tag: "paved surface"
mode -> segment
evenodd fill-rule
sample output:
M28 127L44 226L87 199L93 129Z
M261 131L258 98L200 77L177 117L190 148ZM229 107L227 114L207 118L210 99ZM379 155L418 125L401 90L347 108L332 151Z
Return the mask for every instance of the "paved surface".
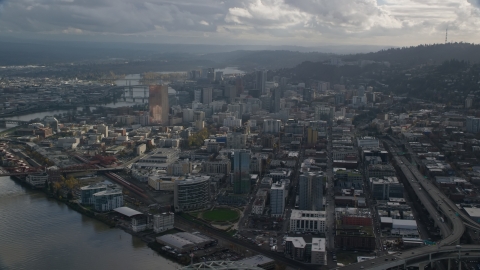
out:
M281 264L296 269L316 270L321 269L321 266L317 266L306 264L300 262L285 258L282 253L275 252L266 250L260 247L255 244L238 239L234 238L230 236L224 232L211 227L198 220L199 223L194 223L176 214L175 219L175 227L179 228L183 230L192 231L199 231L220 241L218 242L228 243L233 246L239 247L244 249L253 252L264 255L276 261ZM204 225L200 225L200 223ZM246 252L248 255L248 251Z

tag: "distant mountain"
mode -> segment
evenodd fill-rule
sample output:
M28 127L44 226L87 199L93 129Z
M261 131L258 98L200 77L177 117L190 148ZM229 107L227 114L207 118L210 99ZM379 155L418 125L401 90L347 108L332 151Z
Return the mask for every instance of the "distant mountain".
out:
M442 44L422 45L410 47L396 48L381 50L377 52L360 54L347 55L340 57L345 61L369 60L378 61L387 61L393 64L411 65L415 65L429 63L440 64L445 61L454 59L468 61L472 63L480 63L480 45L468 43L448 43L446 44Z
M250 51L243 50L239 51L220 53L208 54L201 56L201 59L213 61L221 65L237 66L244 70L263 69L271 69L288 68L296 66L305 61L322 61L327 60L333 57L333 55L324 53L314 52L304 52L281 50L274 50Z

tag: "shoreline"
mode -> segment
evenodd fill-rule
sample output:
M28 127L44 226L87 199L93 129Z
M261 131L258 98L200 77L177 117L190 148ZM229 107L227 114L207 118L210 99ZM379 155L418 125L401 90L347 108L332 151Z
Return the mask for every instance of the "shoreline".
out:
M55 199L57 202L64 203L68 208L73 210L80 214L96 220L106 225L111 229L116 228L120 229L126 233L127 233L142 240L151 250L156 252L159 255L167 259L180 265L186 265L190 262L189 258L187 261L180 259L184 257L178 257L173 255L166 251L162 250L158 243L154 241L149 241L142 236L136 233L125 227L118 224L114 221L106 218L103 218L100 214L88 209L84 208L80 204L69 201L69 200L57 197L56 195L48 191L47 187L39 188L35 188L28 184L24 180L17 176L10 176L10 179L19 184L31 190L41 191L45 196L47 198Z

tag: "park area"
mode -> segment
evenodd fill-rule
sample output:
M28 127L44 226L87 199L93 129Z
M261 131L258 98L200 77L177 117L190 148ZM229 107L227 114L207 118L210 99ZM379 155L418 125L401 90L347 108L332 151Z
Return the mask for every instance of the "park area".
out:
M237 210L225 208L217 208L212 210L206 211L202 213L202 218L206 220L217 222L223 222L234 221L240 217L239 213Z

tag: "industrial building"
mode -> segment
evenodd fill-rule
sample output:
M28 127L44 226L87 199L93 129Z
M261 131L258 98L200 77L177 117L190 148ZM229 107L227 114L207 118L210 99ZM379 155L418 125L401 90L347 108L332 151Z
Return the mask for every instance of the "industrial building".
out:
M188 252L194 248L202 248L214 242L214 240L206 236L199 234L193 234L185 232L180 232L182 233L170 234L164 235L156 238L157 242L163 245L168 246L173 249L180 253Z

